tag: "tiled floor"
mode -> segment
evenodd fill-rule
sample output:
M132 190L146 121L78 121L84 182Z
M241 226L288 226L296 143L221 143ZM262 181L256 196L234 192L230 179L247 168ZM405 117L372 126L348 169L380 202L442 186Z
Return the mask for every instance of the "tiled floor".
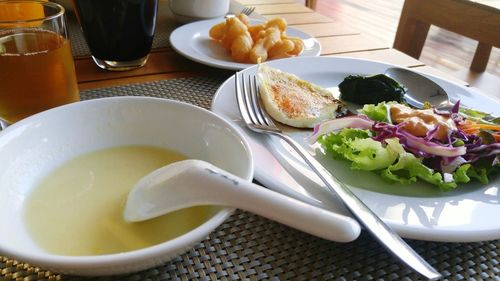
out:
M317 0L317 12L328 16L333 19L349 23L366 34L369 34L392 46L404 0ZM468 69L478 42L448 31L432 26L429 32L420 60L429 65L448 73L452 74L462 69ZM494 48L490 57L487 72L500 78L500 49Z

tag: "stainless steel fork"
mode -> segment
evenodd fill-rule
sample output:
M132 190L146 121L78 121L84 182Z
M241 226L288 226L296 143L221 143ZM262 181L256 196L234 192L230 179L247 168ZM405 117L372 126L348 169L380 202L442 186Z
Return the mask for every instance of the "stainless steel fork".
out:
M404 263L429 280L436 280L442 276L430 265L417 253L397 234L390 228L353 193L350 189L327 170L309 153L299 144L289 136L283 133L261 107L258 84L255 76L248 76L247 82L241 73L237 72L235 75L235 82L238 106L241 115L248 128L254 132L274 135L286 141L304 160L319 177L324 183L332 194L336 194L360 224L374 236L383 246Z
M255 8L256 7L246 7L240 12L242 13L248 16L249 16L254 12Z
M240 13L244 14L248 16L250 16L253 12L255 9L255 7L244 7ZM231 18L237 16L237 14L230 13L225 16L226 20L227 18Z

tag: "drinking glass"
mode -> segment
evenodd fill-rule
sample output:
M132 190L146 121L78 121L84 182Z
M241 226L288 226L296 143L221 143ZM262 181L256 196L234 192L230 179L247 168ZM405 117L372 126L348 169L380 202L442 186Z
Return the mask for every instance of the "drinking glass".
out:
M39 112L64 104L79 101L79 94L76 77L74 63L66 31L66 27L64 19L64 8L58 4L45 1L0 1L0 115L2 127Z
M155 29L158 4L158 0L73 0L75 10L93 59L96 64L102 69L119 71L132 69L141 67L146 63L152 44Z

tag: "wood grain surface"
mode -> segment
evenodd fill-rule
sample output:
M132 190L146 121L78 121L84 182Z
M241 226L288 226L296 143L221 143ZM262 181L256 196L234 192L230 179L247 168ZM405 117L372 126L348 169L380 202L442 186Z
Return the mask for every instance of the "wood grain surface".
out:
M334 20L312 10L297 2L290 0L242 0L241 3L233 1L231 5L232 12L236 12L242 9L245 4L255 6L257 12L252 15L253 17L269 19L276 17L282 17L286 19L289 25L307 33L318 40L322 47L321 56L337 56L361 58L384 62L409 67L414 67L426 72L446 76L446 74L427 66L423 63L397 50L390 47L390 45L377 38L363 33L346 23ZM200 76L213 71L220 71L189 60L183 57L170 48L152 49L147 63L144 67L135 70L122 72L112 72L99 69L94 63L90 57L79 58L75 59L78 81L81 90L133 83L185 77ZM169 24L174 27L180 25L172 18ZM159 5L167 5L166 1L162 0ZM167 13L167 17L172 17Z

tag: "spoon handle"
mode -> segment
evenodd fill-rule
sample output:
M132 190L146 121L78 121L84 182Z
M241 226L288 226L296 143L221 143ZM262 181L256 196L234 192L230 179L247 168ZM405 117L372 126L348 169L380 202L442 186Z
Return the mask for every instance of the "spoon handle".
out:
M289 197L244 180L213 166L211 167L206 167L195 172L190 170L192 180L197 183L203 182L205 190L217 190L220 192L214 193L206 194L206 199L211 201L210 203L234 207L251 212L302 231L322 238L339 242L349 242L357 238L360 233L360 228L359 224L350 218L311 205Z
M125 209L124 216L127 221L141 221L184 208L203 205L217 205L238 208L267 218L322 238L339 242L351 242L360 235L360 226L355 220L305 203L249 182L206 162L198 160L186 160L169 165L155 171L139 181L129 195Z

